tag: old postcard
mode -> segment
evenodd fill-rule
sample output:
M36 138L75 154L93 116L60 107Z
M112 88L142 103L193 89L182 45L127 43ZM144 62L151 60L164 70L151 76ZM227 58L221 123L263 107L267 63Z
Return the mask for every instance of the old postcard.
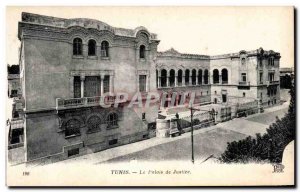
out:
M290 7L6 7L7 88L6 117L7 186L295 186L295 133L294 8Z

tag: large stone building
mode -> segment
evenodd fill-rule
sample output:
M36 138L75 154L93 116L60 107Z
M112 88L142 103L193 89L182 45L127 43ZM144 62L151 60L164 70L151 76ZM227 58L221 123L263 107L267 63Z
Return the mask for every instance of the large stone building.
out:
M134 29L126 29L113 27L100 21L89 19L65 19L45 16L28 13L23 13L19 28L18 38L21 42L20 61L20 75L22 91L21 101L23 105L22 115L24 120L24 135L25 161L47 160L51 162L102 150L119 145L125 144L149 138L155 135L162 136L168 135L168 128L172 122L172 118L177 113L182 119L187 110L185 99L181 102L184 97L191 98L191 94L195 92L194 106L201 106L220 111L216 118L206 113L199 118L199 122L207 122L204 116L215 121L223 119L224 108L227 114L229 109L229 119L235 117L243 103L249 104L257 110L262 106L274 105L279 102L279 53L271 51L265 51L261 48L253 51L241 51L237 53L215 56L188 54L183 54L173 49L162 52L156 51L159 41L156 34L150 32L144 27L138 27ZM130 99L135 98L136 93L141 93L142 100L146 99L150 92L166 94L166 100L153 101L149 107L128 107ZM115 93L127 93L129 97L124 97ZM99 103L103 102L111 107L101 107ZM103 96L109 92L111 96ZM235 108L234 115L230 112ZM175 99L172 104L173 94Z

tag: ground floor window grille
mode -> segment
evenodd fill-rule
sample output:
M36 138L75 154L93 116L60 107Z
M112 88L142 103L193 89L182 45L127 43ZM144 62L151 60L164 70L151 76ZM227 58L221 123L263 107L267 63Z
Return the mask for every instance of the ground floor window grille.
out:
M100 130L101 123L101 119L97 116L93 115L95 116L90 117L87 122L88 131L91 131Z
M226 103L227 101L227 95L226 94L222 94L222 99L223 103Z
M66 124L65 135L66 137L71 136L81 135L80 134L80 123L79 121L75 119L73 119L69 120Z
M109 140L109 145L114 145L118 143L118 139L111 139L113 140Z
M108 115L107 120L108 128L113 127L119 126L118 125L118 117L116 113L112 113Z
M75 76L74 79L74 98L80 98L81 96L81 84L80 77L79 76Z
M103 87L104 85L103 89L104 93L106 93L110 91L109 89L109 85L110 81L109 80L109 76L105 76L103 82Z

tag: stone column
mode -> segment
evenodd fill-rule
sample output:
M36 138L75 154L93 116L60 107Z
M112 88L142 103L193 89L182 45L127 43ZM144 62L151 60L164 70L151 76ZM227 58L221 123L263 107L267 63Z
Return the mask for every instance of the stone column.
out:
M222 75L219 75L219 84L222 84Z
M102 73L100 76L100 95L103 96L104 92L104 88L103 84L104 76Z
M166 84L167 82L167 87L171 86L170 85L170 81L169 83L170 76L167 75L166 82L167 80Z
M161 86L161 76L159 76L158 79L158 88L162 87Z
M182 76L182 85L185 86L186 86L185 76Z
M206 84L204 82L204 75L202 75L202 84Z
M177 87L178 81L178 76L175 76L175 87Z
M197 75L197 73L196 73L196 85L199 85L199 74ZM199 72L198 72L199 73Z
M88 55L88 45L86 44L82 44L82 56L87 57Z
M192 85L192 76L193 75L189 76L189 85Z
M84 96L84 87L85 75L83 74L82 73L80 77L81 83L81 98L85 97Z

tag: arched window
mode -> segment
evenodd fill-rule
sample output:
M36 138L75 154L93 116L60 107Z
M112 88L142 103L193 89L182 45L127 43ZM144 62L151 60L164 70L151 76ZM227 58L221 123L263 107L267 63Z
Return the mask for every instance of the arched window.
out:
M101 46L101 57L109 57L109 43L106 41L102 41Z
M80 121L76 119L72 119L68 121L67 122L65 126L65 135L66 137L71 136L81 135L80 134Z
M246 59L244 58L241 59L241 63L243 66L246 62Z
M216 69L214 69L213 72L213 84L218 84L219 82L219 71Z
M208 84L209 80L209 73L207 69L205 69L204 74L204 84Z
M73 41L73 55L82 55L82 40L79 38L75 38Z
M169 84L172 88L175 84L175 70L173 69L170 70Z
M202 74L203 76L202 71L200 68L198 71L198 83L199 85L202 84Z
M190 72L189 69L186 69L185 74L185 85L189 85Z
M192 85L196 85L196 71L194 68L192 71Z
M111 113L107 116L107 120L108 128L113 127L119 126L118 125L118 117L116 113Z
M167 85L167 71L164 69L162 69L161 72L161 87L166 87Z
M182 69L178 70L178 78L177 76L178 80L178 86L182 86L182 70L180 70Z
M222 76L222 84L228 84L228 70L224 68L224 70L223 68L221 72Z
M96 41L92 39L90 41L89 39L88 46L88 55L91 56L95 56L96 54Z
M101 122L101 120L98 116L94 115L90 117L87 122L88 131L91 131L100 130Z
M140 58L144 59L145 57L145 46L143 45L141 45L139 51Z

